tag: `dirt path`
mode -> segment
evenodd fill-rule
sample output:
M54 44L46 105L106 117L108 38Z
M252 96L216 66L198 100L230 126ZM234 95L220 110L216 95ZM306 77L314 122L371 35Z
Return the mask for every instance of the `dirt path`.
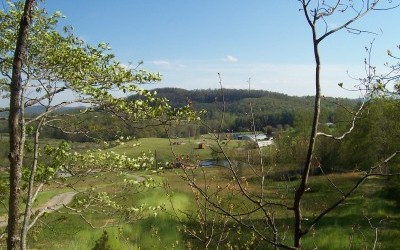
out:
M43 211L49 213L50 213L59 209L65 205L69 204L73 199L77 192L66 192L57 195L53 197L45 203L40 206L33 209L33 213L37 212L38 211ZM5 227L7 224L7 216L0 216L0 228Z
M73 199L77 192L73 191L71 192L67 192L59 194L53 197L45 203L33 209L33 213L40 211L50 213L57 210L70 203ZM7 217L6 215L2 215L1 217L0 215L0 228L6 227L7 223ZM145 179L144 177L136 175L129 175L134 178L139 182L143 182Z

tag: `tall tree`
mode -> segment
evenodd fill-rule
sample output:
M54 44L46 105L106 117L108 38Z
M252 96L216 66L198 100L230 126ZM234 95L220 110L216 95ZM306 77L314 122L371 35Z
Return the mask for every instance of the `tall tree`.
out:
M64 27L63 31L57 31L58 19L62 17L60 11L49 15L44 8L33 7L34 1L25 2L10 2L9 10L0 11L0 34L2 38L0 45L1 72L4 77L0 81L2 91L8 92L10 96L10 107L0 109L0 111L9 111L10 137L10 186L8 236L8 249L16 249L20 232L21 234L21 249L27 249L26 240L28 230L42 213L31 219L31 209L36 196L46 178L37 178L39 141L41 127L49 126L65 133L72 133L89 134L88 130L83 131L73 124L68 123L57 111L71 104L86 105L85 111L100 110L112 113L128 124L136 123L148 119L157 119L161 122L165 122L169 117L173 119L186 113L190 108L173 109L169 106L165 98L155 98L155 93L141 89L138 85L161 80L159 73L150 73L137 67L126 66L115 60L114 55L110 53L111 48L105 42L93 47L73 35L71 27ZM34 134L34 149L32 159L28 173L28 187L23 225L19 231L21 184L21 167L25 158L24 147L26 134L25 130L28 126L33 128ZM62 146L59 150L60 155L56 156L54 165L47 163L47 167L53 175L63 163L61 161L66 155L66 147ZM31 106L40 107L40 112L34 116L25 117L25 108ZM139 97L134 100L114 96L115 92L134 94ZM125 167L140 166L140 161L123 158ZM113 158L117 161L121 160L118 155L109 154L107 159ZM99 161L95 167L101 168ZM21 27L17 31L14 27ZM15 55L11 55L15 48ZM96 160L105 158L97 157ZM86 165L81 162L82 167Z
M32 12L35 0L26 0L24 8L23 14L20 20L13 62L12 75L10 87L10 108L9 117L10 151L9 155L10 165L10 191L9 200L7 248L8 250L17 249L18 238L19 234L18 227L20 192L20 185L23 148L24 141L23 130L20 117L21 113L22 67L25 60L25 55L27 44L29 28L32 18Z
M352 132L356 122L365 106L365 101L369 99L370 92L366 93L366 97L357 110L351 112L352 116L345 131L338 135L331 135L325 132L320 128L321 120L321 101L322 97L321 76L321 61L320 48L324 41L339 31L345 30L362 35L366 31L355 28L352 25L372 11L376 10L378 5L383 1L376 0L368 1L334 0L330 1L322 0L298 0L300 8L310 29L315 66L314 75L314 85L315 89L312 121L309 132L307 130L308 141L304 155L304 161L300 169L296 169L295 173L299 175L299 180L296 184L295 193L283 194L274 196L275 191L268 192L268 184L267 179L270 167L266 166L262 156L264 152L259 148L259 163L255 164L250 159L246 163L254 174L251 178L257 178L259 186L257 191L251 190L246 179L237 168L238 163L231 160L226 153L219 134L215 133L215 139L219 146L218 151L225 155L232 180L224 187L217 186L215 192L209 192L209 182L205 177L204 184L198 181L190 171L184 170L190 186L195 188L197 192L204 197L204 201L211 205L214 210L229 217L245 228L251 231L264 241L274 246L275 248L296 249L302 249L302 240L315 226L323 218L341 204L360 187L364 180L372 176L382 174L374 172L381 162L369 167L353 185L348 191L344 192L340 190L341 196L312 215L303 210L308 205L304 203L306 191L309 190L310 175L313 167L320 167L317 157L316 147L317 139L321 136L340 141ZM278 215L283 213L292 219L292 223L281 225ZM286 239L286 232L279 231L282 227L292 230L292 243L288 243ZM244 201L234 207L233 196L240 196ZM261 214L263 222L261 226L256 222L251 219ZM394 153L382 161L385 165L398 153ZM248 113L252 113L252 106L250 105ZM332 28L331 23L335 23L336 27ZM305 219L306 214L312 218ZM380 7L380 11L386 7Z

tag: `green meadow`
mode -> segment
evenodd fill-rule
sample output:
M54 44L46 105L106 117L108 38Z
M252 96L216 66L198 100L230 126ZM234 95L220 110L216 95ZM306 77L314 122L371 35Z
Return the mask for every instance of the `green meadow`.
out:
M42 204L55 195L69 191L68 184L79 192L69 206L76 209L80 200L86 197L84 192L96 187L96 192L107 192L115 194L115 198L121 206L152 207L136 218L134 217L127 222L121 214L111 215L112 210L83 210L78 213L65 208L45 215L31 230L29 244L30 249L57 249L64 250L92 249L99 240L106 234L108 246L112 249L204 249L203 243L191 236L186 229L199 231L198 208L194 194L185 177L189 176L194 178L200 186L207 183L210 192L216 191L218 186L225 186L233 180L228 168L222 167L209 167L186 170L187 176L181 168L165 169L161 171L148 170L132 171L125 173L96 173L82 177L71 177L63 179L61 183L53 183L45 186L38 198L37 205ZM397 206L391 201L382 198L381 191L385 180L381 178L373 178L365 182L357 192L319 222L303 240L304 249L314 249L317 245L319 249L371 249L375 245L377 249L395 249L400 243L400 217ZM185 138L172 140L157 138L145 138L137 140L129 141L108 149L132 157L139 155L141 151L154 153L158 161L173 161L177 155L195 157L199 160L215 158L214 149L217 145L208 138L202 139ZM341 197L342 193L331 184L333 183L343 192L350 189L361 176L356 173L331 174L311 176L309 189L304 198L302 209L306 220L310 220L325 208ZM290 166L267 166L268 174L264 184L265 195L272 201L281 202L288 205L292 204L294 189L298 183L298 179L280 180L274 177ZM253 236L250 230L240 227L232 220L228 220L224 226L231 228L228 235L219 245L220 249L273 249L270 245ZM283 208L274 210L276 223L282 233L283 242L291 244L290 226L292 222L292 214ZM246 185L247 190L256 193L262 183L256 174L262 169L243 166L236 170L247 179ZM237 192L233 193L227 191L221 194L225 202L229 202L239 211L252 204ZM154 180L154 184L147 188L128 187L125 180L135 180L139 177ZM262 213L255 213L246 219L258 228L268 230L264 225L264 218ZM217 224L222 222L209 212L209 219L203 222L213 224L216 230L222 228ZM224 147L241 147L238 141L225 142ZM206 143L205 149L198 149L199 142ZM213 249L217 247L213 241L209 247ZM0 212L5 213L4 207Z
M160 138L144 138L122 143L107 150L113 151L119 154L124 154L130 157L136 157L142 152L148 152L153 154L158 162L172 162L179 156L184 158L188 157L194 161L198 160L199 161L218 157L216 151L220 151L217 144L210 134L209 135L196 138L180 138L176 139ZM236 148L245 143L234 140L226 140L221 142L221 146L225 149ZM204 148L200 148L198 144L205 144Z

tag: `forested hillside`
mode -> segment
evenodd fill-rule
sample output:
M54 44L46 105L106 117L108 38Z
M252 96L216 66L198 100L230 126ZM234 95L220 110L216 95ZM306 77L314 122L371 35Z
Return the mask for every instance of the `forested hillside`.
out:
M227 129L238 131L246 130L250 129L250 120L254 120L256 130L265 130L265 126L278 127L291 127L295 126L296 120L302 119L310 115L314 104L314 98L310 96L300 97L262 90L226 89L207 89L187 90L175 88L160 88L155 90L159 96L167 98L172 106L177 107L189 104L196 110L206 110L205 120L216 120L221 119L221 113L225 111L225 125ZM338 103L350 108L357 104L357 100L352 99L325 97L322 102L322 120L325 122L336 122L335 117L340 110L338 110Z
M263 90L228 89L202 89L188 90L177 88L157 88L155 90L158 96L168 98L170 105L177 107L192 102L194 109L201 109L213 107L216 104L222 104L224 101L226 105L226 111L237 114L247 113L249 108L249 103L251 100L253 107L256 106L259 110L268 112L293 110L297 108L301 109L306 108L312 108L314 97L310 96L299 97L297 96L290 96L285 94ZM336 107L335 102L340 102L347 105L354 105L357 101L350 99L325 97L323 105L327 108L332 109Z
M189 104L196 111L206 111L202 116L202 124L181 124L172 126L169 130L171 134L183 137L190 135L194 136L210 132L209 129L218 126L224 113L223 128L232 132L249 131L254 129L270 133L277 130L284 130L290 128L302 127L310 122L314 99L310 96L300 97L262 90L224 89L206 89L188 90L176 88L159 88L153 90L157 92L157 96L166 98L172 107L181 107ZM83 107L63 109L58 112L65 112L69 128L63 127L67 130L73 127L88 133L74 134L66 134L58 129L46 128L43 132L44 136L62 139L85 141L100 138L111 140L121 135L139 138L148 137L167 137L166 130L161 126L153 126L161 123L153 121L142 122L138 124L121 124L120 118L107 115L100 109L93 110L85 114L78 119L67 115L69 113L79 112ZM330 122L335 123L340 122L340 117L344 117L344 110L341 106L352 108L357 104L357 100L353 99L335 98L327 97L322 100L322 122ZM28 109L28 113L36 113L41 109L38 105ZM7 133L7 126L5 122L0 125L0 132ZM135 95L128 98L134 100ZM254 127L251 125L254 120Z

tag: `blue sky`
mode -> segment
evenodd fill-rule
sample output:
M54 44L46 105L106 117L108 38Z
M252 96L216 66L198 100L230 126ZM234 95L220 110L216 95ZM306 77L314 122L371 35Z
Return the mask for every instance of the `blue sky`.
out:
M73 25L75 34L89 43L109 42L116 56L122 63L144 61L143 68L163 74L163 81L156 86L147 87L177 87L189 89L208 88L219 88L217 73L221 73L223 86L229 88L248 88L247 80L251 78L251 89L262 89L294 95L314 95L313 76L313 58L310 32L297 0L270 1L262 0L243 1L235 0L129 0L107 1L71 0L67 1L47 0L43 5L51 12L59 10L67 17L61 23ZM356 84L346 72L355 77L363 77L363 60L366 55L364 48L374 39L374 63L380 68L387 59L386 50L395 48L400 42L399 14L400 9L389 11L378 11L366 16L361 22L356 23L354 27L379 33L379 35L351 35L345 31L335 34L323 43L321 48L322 64L322 93L329 96L358 97L358 93L341 90L336 84L343 81L348 88ZM328 22L333 27L341 22L340 18L334 18Z

